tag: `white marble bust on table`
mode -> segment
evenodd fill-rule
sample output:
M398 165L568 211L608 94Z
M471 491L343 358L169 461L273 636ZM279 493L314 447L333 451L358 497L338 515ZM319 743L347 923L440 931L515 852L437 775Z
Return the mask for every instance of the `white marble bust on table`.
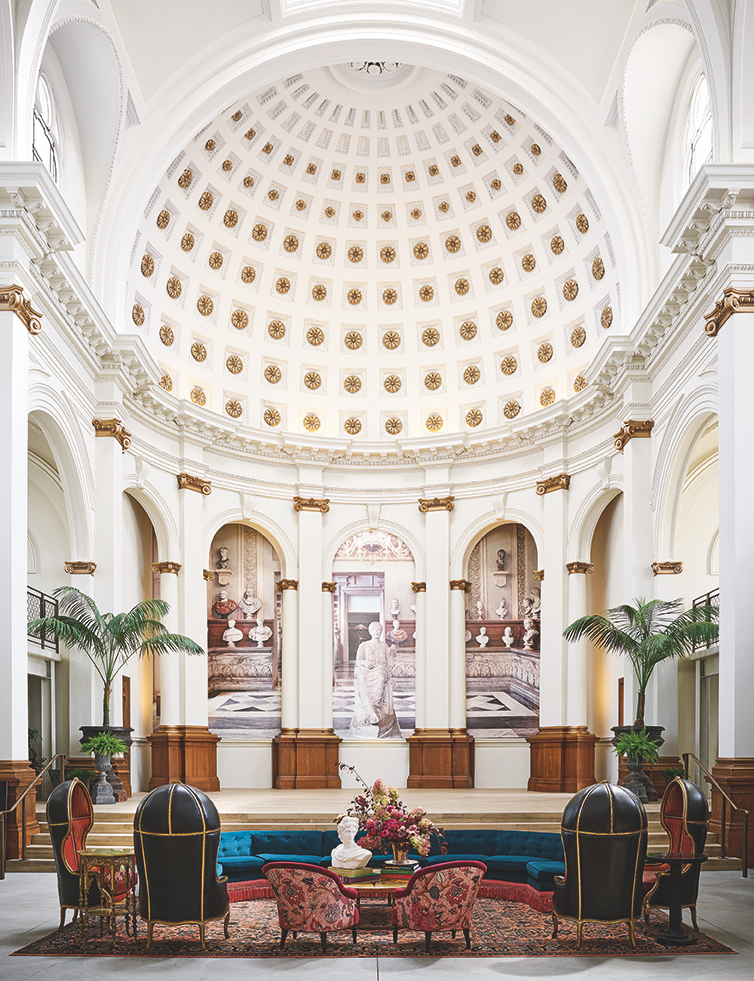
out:
M243 639L243 632L235 626L236 622L234 619L228 619L228 629L223 633L222 638L229 647L235 647L237 643Z
M331 851L331 863L333 868L346 869L356 869L365 867L372 856L372 852L357 845L354 840L359 827L359 822L357 817L344 816L338 826L338 835L342 843Z

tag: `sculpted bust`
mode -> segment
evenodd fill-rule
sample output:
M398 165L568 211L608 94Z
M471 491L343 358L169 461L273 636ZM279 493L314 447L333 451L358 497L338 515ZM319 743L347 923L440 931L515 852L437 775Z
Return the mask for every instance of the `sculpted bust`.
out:
M331 851L331 863L334 868L347 869L355 869L365 867L372 856L372 852L356 844L354 839L359 827L359 820L354 817L344 816L338 826L338 835L342 843Z

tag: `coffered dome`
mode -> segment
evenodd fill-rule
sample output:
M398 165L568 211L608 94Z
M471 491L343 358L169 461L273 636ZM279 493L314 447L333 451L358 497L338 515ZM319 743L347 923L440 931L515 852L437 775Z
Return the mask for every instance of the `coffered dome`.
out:
M576 167L545 131L516 108L457 76L401 65L355 63L293 75L254 93L209 122L173 163L146 204L134 243L129 274L129 316L146 337L161 368L164 392L222 414L228 424L264 431L288 431L373 441L496 428L584 390L586 369L605 336L618 328L618 282L613 247L598 204Z

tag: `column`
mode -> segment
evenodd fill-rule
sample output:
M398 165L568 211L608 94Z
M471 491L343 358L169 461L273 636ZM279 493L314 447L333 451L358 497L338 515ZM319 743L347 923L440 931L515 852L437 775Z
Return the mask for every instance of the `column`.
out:
M426 582L418 581L411 584L414 595L415 621L415 729L425 729L427 724L426 701L426 673L427 669L426 646Z
M159 656L160 698L160 725L156 732L147 736L152 748L152 773L148 789L181 780L184 772L181 728L183 721L183 691L181 658L189 656L173 652ZM182 567L178 562L166 561L154 564L154 568L160 575L160 598L169 603L170 609L163 621L171 632L180 632L179 615L179 596L178 579Z
M567 657L567 678L566 723L570 726L586 726L588 719L588 669L587 638L582 638L578 641L569 643ZM587 614L587 598L586 575L594 573L594 566L590 563L576 561L567 564L568 578L568 624Z
M466 599L472 584L467 580L450 580L450 654L449 677L450 701L450 728L454 731L466 731Z
M333 686L332 682L334 666L333 624L333 597L338 585L333 581L321 582L322 597L321 601L322 631L322 649L321 668L323 679L330 679L329 684L323 683L321 691L322 699L321 710L322 726L326 729L332 729L333 723Z
M277 586L282 592L281 626L282 636L281 665L281 731L272 741L272 784L276 789L294 789L296 785L297 759L297 738L299 722L299 656L298 633L299 622L298 613L298 580L280 579Z

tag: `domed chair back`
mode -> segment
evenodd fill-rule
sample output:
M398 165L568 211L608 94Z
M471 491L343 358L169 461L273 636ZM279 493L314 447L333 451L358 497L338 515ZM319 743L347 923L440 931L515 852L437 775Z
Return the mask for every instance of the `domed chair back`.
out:
M65 924L66 909L73 909L75 919L81 907L79 870L80 866L79 851L85 848L87 836L94 823L94 813L91 798L87 788L77 777L59 784L49 796L46 807L46 819L52 843L56 867L61 915L59 930ZM98 906L99 890L96 883L92 881L87 905Z
M141 882L139 899L141 916L148 923L148 948L151 948L154 922L169 925L192 924L199 926L202 949L205 949L205 924L209 921L224 918L225 937L228 938L229 904L226 878L218 879L217 862L220 837L220 819L214 804L205 794L195 788L182 784L170 784L154 789L140 803L134 816L134 841L138 872Z
M635 946L634 919L640 915L643 901L642 875L647 845L647 817L643 806L633 794L621 787L604 782L583 789L569 801L563 812L561 830L567 875L556 877L553 898L554 938L557 934L559 917L577 921L577 947L581 944L582 927L584 922L627 923L631 942Z

